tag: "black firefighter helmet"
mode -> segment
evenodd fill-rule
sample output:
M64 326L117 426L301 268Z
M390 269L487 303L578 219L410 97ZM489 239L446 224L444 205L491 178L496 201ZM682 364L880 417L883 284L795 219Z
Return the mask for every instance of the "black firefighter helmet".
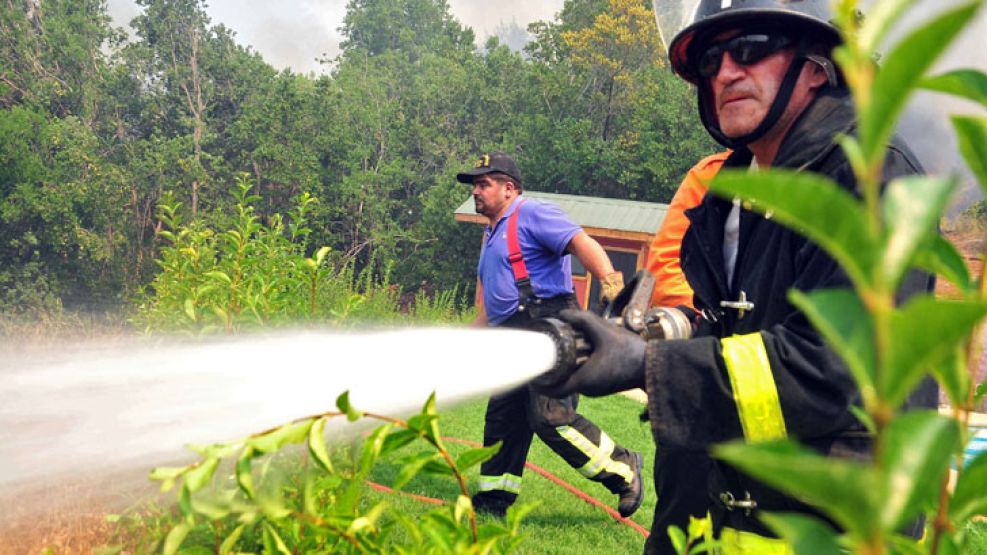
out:
M832 85L836 85L839 80L835 67L828 57L819 56L810 52L811 46L820 44L834 46L842 42L839 31L832 22L833 16L830 0L699 0L690 24L676 34L668 48L672 69L684 79L697 86L700 115L704 125L714 139L729 148L740 148L760 138L776 123L790 100L793 89L803 66L808 59L821 65L826 72ZM755 29L787 34L794 39L796 53L771 107L763 120L755 130L742 137L726 137L719 128L708 85L697 73L697 60L713 37L730 29Z

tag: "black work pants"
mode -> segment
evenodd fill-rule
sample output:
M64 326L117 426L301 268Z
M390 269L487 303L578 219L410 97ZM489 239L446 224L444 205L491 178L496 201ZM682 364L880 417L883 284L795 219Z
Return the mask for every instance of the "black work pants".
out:
M505 507L513 503L519 493L524 466L533 436L536 435L571 466L587 478L601 483L613 493L620 493L633 479L632 452L617 444L598 427L577 412L578 395L557 399L538 394L527 384L490 398L485 415L484 447L503 441L499 452L481 465L480 491L474 496L474 503ZM523 314L517 314L501 326L523 328L531 319Z
M657 499L651 533L645 544L645 555L674 555L676 552L667 533L668 526L675 525L687 532L690 517L704 518L711 506L708 491L708 480L713 462L707 452L699 450L663 449L659 445L655 456L654 473L654 482Z

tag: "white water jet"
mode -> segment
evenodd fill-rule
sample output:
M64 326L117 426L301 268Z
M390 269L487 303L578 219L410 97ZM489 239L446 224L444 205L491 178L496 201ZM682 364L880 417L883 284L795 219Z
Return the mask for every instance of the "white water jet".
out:
M12 356L0 357L0 495L62 478L115 469L148 471L153 465L195 456L183 454L185 445L229 441L302 417L334 410L337 395L349 389L351 402L357 409L396 416L417 412L433 390L442 405L489 395L529 380L554 364L554 346L545 335L519 331L434 328L366 333L295 332L153 348L69 349L44 357Z

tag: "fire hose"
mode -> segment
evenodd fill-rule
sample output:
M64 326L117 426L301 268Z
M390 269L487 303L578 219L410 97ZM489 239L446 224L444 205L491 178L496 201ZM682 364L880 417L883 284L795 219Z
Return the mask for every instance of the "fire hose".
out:
M658 307L648 308L655 285L655 277L643 269L633 277L624 288L602 311L601 316L613 325L624 328L648 340L689 339L693 332L693 319L688 308ZM553 340L556 350L555 363L552 368L533 380L534 383L549 386L562 382L592 354L593 347L583 334L564 321L553 317L534 319L528 329L546 334Z

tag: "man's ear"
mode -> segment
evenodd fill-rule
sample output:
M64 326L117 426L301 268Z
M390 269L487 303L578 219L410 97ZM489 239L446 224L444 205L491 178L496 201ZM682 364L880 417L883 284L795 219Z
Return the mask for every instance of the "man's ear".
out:
M835 66L833 62L824 56L814 54L810 54L806 56L809 62L810 70L811 71L809 84L811 89L815 90L826 84L835 87L838 83Z

